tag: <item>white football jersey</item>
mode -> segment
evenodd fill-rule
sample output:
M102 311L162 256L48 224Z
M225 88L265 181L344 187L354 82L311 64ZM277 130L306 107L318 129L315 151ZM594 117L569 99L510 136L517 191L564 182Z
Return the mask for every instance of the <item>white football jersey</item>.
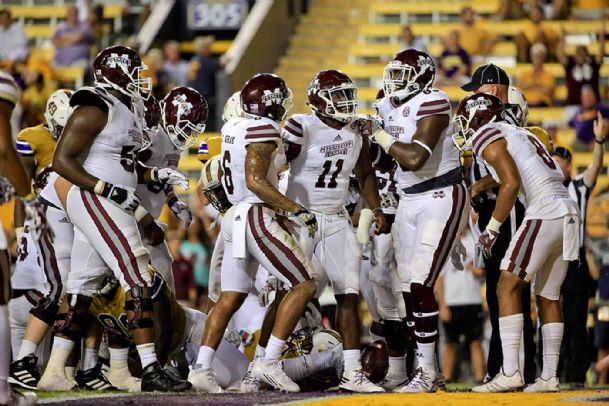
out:
M39 196L48 202L56 206L56 208L64 210L63 206L57 194L55 187L55 183L59 176L55 171L51 171L48 176L47 183L39 193Z
M349 178L358 160L362 146L362 137L354 124L348 124L338 130L325 124L314 114L295 114L287 121L282 132L282 137L285 142L301 145L301 150L298 156L289 163L286 197L312 210L332 214L344 211L349 184Z
M241 202L256 203L265 203L247 188L245 173L245 161L248 144L260 142L273 142L277 144L277 148L273 154L273 158L267 174L267 178L271 184L277 187L278 179L278 168L276 168L274 160L279 148L282 148L279 126L276 122L270 119L261 117L257 118L241 117L236 117L225 123L221 130L222 141L221 146L221 163L223 171L222 184L229 200L233 205Z
M516 165L521 179L521 193L524 198L527 218L552 219L561 217L567 213L573 213L572 202L567 190L563 184L563 174L557 162L550 155L545 147L534 134L523 128L514 126L505 122L498 122L485 125L478 130L472 140L473 151L487 166L494 179L499 182L499 179L494 169L484 159L483 154L486 147L492 143L502 138L506 140L507 149Z
M160 126L155 134L151 134L151 143L149 147L139 152L138 157L143 164L149 167L167 168L176 169L179 163L180 157L180 152L171 141L165 131ZM159 181L146 184L137 184L136 193L139 197L143 206L155 219L159 217L166 200L166 193L164 189L165 185Z
M103 130L96 136L89 149L82 156L84 170L103 181L129 189L135 190L137 185L137 175L135 169L135 162L136 154L142 148L143 117L135 113L118 99L109 93L100 88L86 87L75 92L71 99L71 105L78 105L80 97L91 99L91 95L85 93L93 93L100 98L108 107L108 121Z
M420 119L434 115L448 115L450 124L440 137L431 155L421 169L415 172L403 169L398 165L396 173L399 188L402 189L416 185L422 182L442 175L460 166L459 153L455 147L452 140L453 129L451 115L451 106L447 95L441 90L432 88L419 93L403 104L395 108L389 96L382 99L378 106L379 116L383 119L385 131L402 143L411 143L417 127L417 123Z
M11 75L5 72L0 71L0 99L5 100L14 105L16 105L19 99L20 93L19 87Z

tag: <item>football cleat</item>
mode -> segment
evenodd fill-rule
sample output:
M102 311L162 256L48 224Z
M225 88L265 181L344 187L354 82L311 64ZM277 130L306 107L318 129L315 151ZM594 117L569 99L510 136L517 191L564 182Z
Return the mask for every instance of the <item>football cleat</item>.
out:
M128 368L127 361L122 361L112 360L109 371L107 375L108 379L112 385L120 390L125 390L131 392L141 392L141 380L138 378L132 376Z
M534 383L529 385L522 390L527 393L539 393L558 392L560 391L559 382L557 378L553 377L547 380L543 380L540 376Z
M254 377L252 372L254 367L255 363L260 362L260 357L257 357L249 364L247 372L240 385L239 391L243 393L252 393L259 392L260 388L260 380Z
M511 376L506 376L503 371L503 368L492 380L485 384L477 386L472 388L472 392L483 393L496 393L516 391L521 389L523 387L524 383L521 373L517 371Z
M260 381L262 381L270 385L276 389L287 392L300 392L300 387L288 377L283 368L283 363L280 361L262 359L255 364L252 370L252 375Z
M47 367L39 382L38 381L37 389L47 391L68 391L73 389L77 387L77 385L63 374L52 371Z
M400 393L433 393L444 386L443 378L442 375L435 371L427 369L423 367L419 367L412 378L407 384L397 388L393 392Z
M187 381L177 379L165 371L157 361L145 367L142 375L141 386L141 391L163 391L180 392L185 391L191 388L192 384Z
M366 376L365 372L361 368L356 370L344 371L339 388L345 390L353 392L366 393L381 393L386 391L383 388L372 383Z
M405 385L409 382L407 374L404 372L402 373L394 371L389 370L385 378L380 384L385 390L392 391L397 388Z
M40 374L37 367L38 358L32 354L30 354L20 360L11 363L10 368L8 381L9 383L26 389L35 390L37 389L37 385L40 379Z
M223 392L222 388L218 385L214 374L211 369L205 369L201 368L197 369L191 370L188 377L188 381L192 384L193 389L200 392L213 393L221 393Z
M80 389L101 391L118 390L116 387L111 384L111 383L102 371L102 363L98 362L96 366L85 371L79 370L76 374L76 381Z

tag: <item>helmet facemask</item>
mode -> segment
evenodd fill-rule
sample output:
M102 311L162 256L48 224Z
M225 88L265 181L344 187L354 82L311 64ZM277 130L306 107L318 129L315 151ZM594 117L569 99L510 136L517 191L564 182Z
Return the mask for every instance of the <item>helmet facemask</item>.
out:
M198 139L198 134L205 132L205 124L194 125L190 120L178 120L177 125L166 125L164 126L171 141L177 149L183 150L194 147L197 143Z
M346 123L350 121L356 116L358 107L357 93L357 89L355 85L351 83L344 83L330 89L319 89L318 96L325 101L326 105L325 110L318 113L322 114L340 122Z
M131 82L124 88L110 81L104 75L103 80L114 89L131 98L139 98L146 100L150 97L152 89L152 79L149 77L143 77L141 73L149 69L145 64L135 67L132 72L129 72L127 68L122 64L118 64L119 67L130 80Z
M472 121L474 120L478 107L472 107L469 111L469 116L458 115L453 118L453 125L457 131L452 135L452 139L455 146L459 151L470 151L473 149L472 142L477 130L471 128ZM484 123L478 127L492 123L497 119L494 115L487 123Z
M401 99L405 99L410 96L428 88L433 82L435 75L435 73L429 81L422 89L416 81L418 77L425 73L427 69L429 69L428 65L423 65L417 73L415 68L399 61L390 61L384 70L383 79L383 88L385 95L398 97Z

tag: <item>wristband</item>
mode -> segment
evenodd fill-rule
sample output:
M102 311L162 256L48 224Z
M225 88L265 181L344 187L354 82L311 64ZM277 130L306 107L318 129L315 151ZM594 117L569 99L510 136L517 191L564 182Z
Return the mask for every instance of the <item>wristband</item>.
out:
M15 229L15 233L17 242L19 243L21 235L22 235L24 228L25 227L18 227L16 228Z
M381 146L385 152L389 153L388 151L389 149L397 140L389 134L382 129L380 129L374 133L374 142Z
M487 229L494 232L498 234L500 232L500 228L502 224L502 223L498 221L493 217L492 216L487 225L486 229Z
M602 140L598 140L595 136L595 142L598 144L603 145L605 140L604 139Z
M426 150L430 155L431 157L432 153L432 149L429 146L422 142L418 140L414 140L411 142L417 144Z
M170 208L178 199L175 195L172 195L172 196L168 198L167 203L167 204Z
M94 188L94 193L98 195L103 195L106 188L106 184L104 181L100 180L99 179Z
M158 169L159 168L155 167L151 169L151 173L150 176L152 181L158 181Z
M148 213L146 209L141 206L143 205L139 205L135 211L134 214L137 222L141 221Z

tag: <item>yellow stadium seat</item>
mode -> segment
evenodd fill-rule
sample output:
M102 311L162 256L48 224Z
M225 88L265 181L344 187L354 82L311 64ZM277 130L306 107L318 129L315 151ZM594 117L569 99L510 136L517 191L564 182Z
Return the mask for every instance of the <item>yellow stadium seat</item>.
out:
M26 25L23 27L26 35L28 39L37 38L51 38L55 30L55 27L51 25Z
M425 2L376 2L371 4L369 10L371 14L399 14L403 13L416 14L431 14L435 13L450 14L459 14L462 8L466 6L472 6L478 14L493 14L499 9L499 2L496 0L482 2L462 1L438 2L433 1Z
M226 53L232 44L232 40L216 40L212 45L212 53L217 54L222 54ZM180 43L180 51L188 53L194 53L194 46L192 41L188 41Z

